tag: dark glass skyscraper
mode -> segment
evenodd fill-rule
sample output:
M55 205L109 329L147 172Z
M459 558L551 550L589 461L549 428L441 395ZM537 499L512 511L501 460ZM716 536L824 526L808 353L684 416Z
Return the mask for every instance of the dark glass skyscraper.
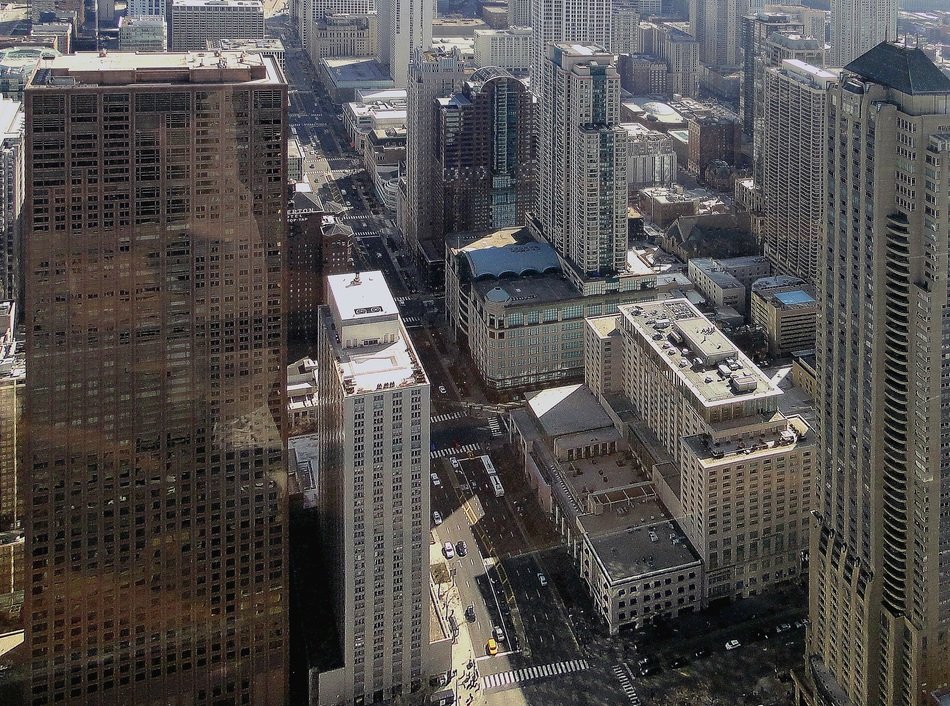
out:
M80 54L43 61L25 93L26 137L25 273L28 383L27 388L27 579L25 619L33 704L284 704L287 660L285 374L282 243L285 239L286 85L274 60L225 52L219 54Z

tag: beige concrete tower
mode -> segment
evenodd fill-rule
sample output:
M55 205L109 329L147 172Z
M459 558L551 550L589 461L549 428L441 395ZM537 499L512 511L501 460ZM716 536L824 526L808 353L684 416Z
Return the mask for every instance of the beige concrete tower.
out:
M814 680L819 703L892 706L932 703L925 694L950 683L950 458L945 451L950 437L950 362L947 358L950 252L948 184L950 177L950 80L920 51L884 42L848 64L828 103L826 210L818 262L819 320L817 343L817 411L820 435L817 522L810 535L810 615L806 667Z
M78 54L42 61L26 93L25 307L27 368L26 447L28 568L25 615L32 703L175 705L238 703L283 705L286 699L287 659L285 364L282 243L285 237L287 87L274 59L224 52L212 62L195 54Z
M430 502L429 464L430 386L381 272L333 275L327 279L328 305L321 307L318 338L318 375L320 454L320 508L325 549L330 568L330 595L341 643L343 668L319 674L319 704L331 706L342 703L378 703L407 693L427 678L430 605L428 562Z

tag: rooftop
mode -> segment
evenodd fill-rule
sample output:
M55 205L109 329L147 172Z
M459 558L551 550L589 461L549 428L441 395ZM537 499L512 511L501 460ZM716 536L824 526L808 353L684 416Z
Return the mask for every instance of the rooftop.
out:
M366 57L321 58L321 65L325 66L334 84L338 86L355 83L365 83L392 84L392 80L386 68L375 59Z
M128 52L110 53L103 51L71 54L41 60L29 88L33 90L82 84L87 85L130 85L134 84L157 85L193 83L198 84L259 82L264 83L284 83L278 66L271 59L241 52L220 52L217 56L209 52L133 53Z
M486 280L474 282L473 292L480 299L507 307L534 306L550 302L564 303L568 301L582 299L582 295L566 280L561 273L537 276L523 277L511 280Z
M625 509L625 513L615 518L626 527L598 534L589 531L591 544L611 581L618 582L687 565L699 564L699 559L677 522L672 519L659 501L645 494L643 498L611 509L612 514ZM581 524L585 526L593 524L590 520L601 519L589 515L581 518Z
M525 395L528 406L540 423L544 432L550 437L555 437L606 428L614 428L611 419L586 385L576 384L533 392Z
M939 69L926 55L921 49L888 42L882 42L855 59L845 67L846 71L856 74L869 81L889 87L902 93L913 95L933 95L950 93L950 78Z
M620 307L622 328L637 333L642 344L652 349L655 360L663 361L676 378L684 384L704 407L758 398L763 399L781 397L782 391L750 360L707 318L687 300L682 298Z
M529 273L542 274L562 271L555 249L548 242L529 240L524 228L505 228L490 234L460 249L459 253L465 260L474 279L485 277L499 278L506 275L521 276Z
M179 7L214 7L218 8L231 7L237 7L259 9L263 13L263 3L259 0L172 0L172 8Z
M228 39L208 39L209 49L218 49L230 51L248 51L252 52L269 51L284 51L284 46L282 40L275 38L248 38Z
M343 324L398 315L399 311L381 271L370 271L356 274L350 273L327 276L327 289L339 313Z
M743 286L741 282L733 275L726 270L720 263L711 258L692 258L689 264L694 266L709 277L718 286L724 288L738 288Z
M684 438L683 442L703 466L713 466L734 461L739 455L750 460L780 452L785 453L801 445L814 445L814 439L809 426L801 416L793 416L786 419L781 412L776 412L766 421L780 423L785 420L784 428L777 435L767 434L750 439L722 441L713 441L709 435L702 434Z
M586 320L587 325L591 328L598 337L603 339L620 335L619 322L620 314L611 314L602 316L588 317Z

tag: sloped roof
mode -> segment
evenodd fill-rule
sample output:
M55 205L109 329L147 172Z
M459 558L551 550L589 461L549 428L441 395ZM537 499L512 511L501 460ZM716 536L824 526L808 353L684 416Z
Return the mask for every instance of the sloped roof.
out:
M882 42L857 58L845 67L846 71L857 74L869 80L909 95L920 95L950 93L950 79L926 55L922 50L887 42Z

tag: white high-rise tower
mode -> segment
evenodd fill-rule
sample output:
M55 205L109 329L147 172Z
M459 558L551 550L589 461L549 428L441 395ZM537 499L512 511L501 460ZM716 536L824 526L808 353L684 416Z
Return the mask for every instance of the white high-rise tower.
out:
M831 56L829 62L830 67L842 67L883 41L893 41L897 39L897 0L831 0Z

